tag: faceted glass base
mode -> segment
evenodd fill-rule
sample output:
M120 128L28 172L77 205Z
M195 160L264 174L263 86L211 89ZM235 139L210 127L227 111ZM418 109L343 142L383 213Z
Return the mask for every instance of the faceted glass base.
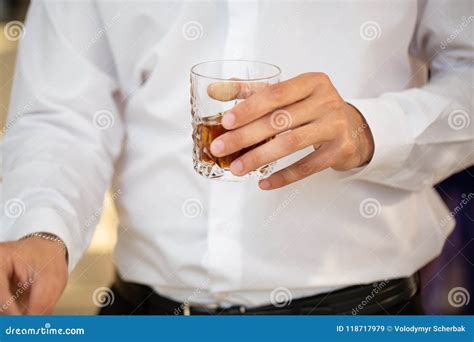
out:
M200 162L194 159L194 168L196 172L205 177L211 179L226 181L244 181L254 177L259 179L268 177L272 172L274 167L274 163L269 164L262 167L256 170L251 172L244 176L236 176L228 169L224 169L215 164L211 164Z

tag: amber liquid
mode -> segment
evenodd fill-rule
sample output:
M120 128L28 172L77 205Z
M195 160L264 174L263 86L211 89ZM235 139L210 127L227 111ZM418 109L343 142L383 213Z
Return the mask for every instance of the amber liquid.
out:
M201 123L196 126L195 131L195 142L197 145L200 152L200 158L203 163L211 165L216 165L223 169L227 169L228 170L232 161L236 159L252 149L265 143L267 141L264 141L231 154L223 157L215 157L210 151L211 143L218 137L228 131L221 124L222 114L218 114L213 116L202 118Z

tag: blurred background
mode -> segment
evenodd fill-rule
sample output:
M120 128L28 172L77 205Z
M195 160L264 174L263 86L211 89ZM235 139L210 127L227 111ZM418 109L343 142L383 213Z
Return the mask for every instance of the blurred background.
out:
M450 235L445 245L442 255L425 267L422 271L422 294L427 314L474 314L474 298L470 300L470 294L474 294L474 201L469 202L458 211L461 201L474 191L474 166L436 185L436 189L455 216L457 223L454 233ZM113 268L112 253L116 238L116 233L118 222L110 195L106 195L104 203L104 211L96 231L91 245L86 254L70 277L68 285L56 309L55 314L95 314L97 310L92 298L95 290L102 286L110 286L114 274ZM12 81L18 40L9 40L4 33L4 28L7 23L16 20L23 21L27 10L28 0L0 0L0 127L4 127ZM458 287L467 290L467 298L461 302L454 300L453 295ZM3 128L0 132L0 145L3 133Z
M110 286L114 276L114 270L112 262L112 252L116 239L116 231L118 223L110 194L107 194L104 201L104 210L99 224L94 235L92 243L86 254L70 277L68 285L56 309L54 314L95 314L98 310L93 301L93 294L96 289L102 286ZM4 33L5 24L15 20L23 21L28 7L28 1L18 0L0 0L0 126L4 128L14 70L16 51L18 40L9 40ZM3 129L0 133L0 144L3 134Z

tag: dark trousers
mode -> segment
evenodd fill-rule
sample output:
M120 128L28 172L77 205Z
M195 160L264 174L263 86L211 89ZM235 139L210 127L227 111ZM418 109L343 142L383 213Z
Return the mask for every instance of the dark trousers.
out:
M123 289L123 283L131 285L135 288L138 286L143 292L143 299L138 301L134 301L127 297L126 292L120 290L118 282L114 284L111 289L114 293L114 297L110 304L100 309L99 314L102 315L177 315L176 310L169 307L169 299L160 296L151 289L143 285L120 281ZM408 299L406 298L394 303L386 304L377 301L377 298L373 299L376 310L369 313L356 311L347 312L344 314L353 315L359 314L390 315L424 315L420 292L420 287L418 282L416 293ZM333 314L319 310L317 303L314 310L306 308L302 311L289 312L285 311L281 312L277 311L273 312L263 313L264 314L276 315L280 314L289 315L310 315ZM345 289L336 291L344 294ZM162 297L164 305L160 305ZM324 294L317 296L324 298ZM219 311L212 314L219 315ZM350 287L347 291L354 288Z

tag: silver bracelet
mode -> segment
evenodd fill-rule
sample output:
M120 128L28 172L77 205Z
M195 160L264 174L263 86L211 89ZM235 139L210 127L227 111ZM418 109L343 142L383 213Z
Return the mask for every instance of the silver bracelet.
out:
M63 240L56 235L51 233L43 232L35 232L26 235L19 239L22 240L31 237L38 237L46 240L55 242L61 245L63 249L66 260L68 263L68 251L66 246Z

